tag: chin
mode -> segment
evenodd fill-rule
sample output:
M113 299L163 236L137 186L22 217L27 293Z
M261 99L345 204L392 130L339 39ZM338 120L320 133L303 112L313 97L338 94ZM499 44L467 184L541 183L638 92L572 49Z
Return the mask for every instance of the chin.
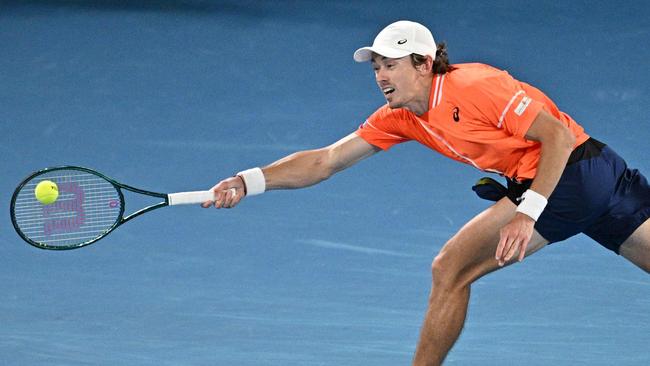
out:
M403 106L403 104L396 101L386 101L388 102L388 106L392 109L396 109L404 107Z

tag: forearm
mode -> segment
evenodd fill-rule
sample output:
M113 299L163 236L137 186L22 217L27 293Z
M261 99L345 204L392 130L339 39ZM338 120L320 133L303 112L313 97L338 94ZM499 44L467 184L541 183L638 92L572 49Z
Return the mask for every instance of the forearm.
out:
M560 130L552 136L550 136L541 141L541 151L539 163L538 163L536 176L531 185L530 189L548 198L554 190L560 179L572 150L575 139L569 131Z
M349 167L381 150L368 143L354 133L352 133L329 146L318 149L302 151L289 155L263 168L253 168L238 174L245 187L252 187L246 193L260 194L266 190L279 189L292 189L310 186L327 179L334 174Z
M233 208L246 196L258 195L273 189L287 189L300 188L312 185L326 179L334 173L336 168L330 168L331 162L327 160L328 155L327 148L322 149L302 151L287 156L263 168L255 167L240 172L233 176L224 179L211 188L214 193L214 200L204 202L202 206L206 208L214 205L215 208Z
M279 189L292 189L310 186L318 183L328 178L334 173L328 162L327 150L323 149L317 149L298 152L285 157L267 166L262 168L266 183L266 190Z
M495 255L499 266L503 266L508 261L519 251L518 260L523 260L525 255L527 246L533 234L535 221L539 218L547 204L549 198L559 181L575 143L575 138L569 129L545 113L541 113L528 131L526 138L541 142L541 151L536 174L530 187L523 195L521 203L516 207L517 215L499 231L500 238Z
M530 187L522 196L522 200L517 208L517 212L521 213L536 221L546 207L548 200L558 183L575 144L575 138L571 131L561 122L543 110L538 115L527 132L526 138L530 140L539 141L541 145L540 156L535 177Z

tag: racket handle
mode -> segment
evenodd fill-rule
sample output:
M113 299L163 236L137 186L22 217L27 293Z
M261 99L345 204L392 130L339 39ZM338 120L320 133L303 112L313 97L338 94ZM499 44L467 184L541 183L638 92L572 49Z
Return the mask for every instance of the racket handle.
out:
M207 191L200 191L184 192L174 193L168 194L168 201L170 206L174 205L191 204L197 204L205 202L214 200L214 192L209 190Z

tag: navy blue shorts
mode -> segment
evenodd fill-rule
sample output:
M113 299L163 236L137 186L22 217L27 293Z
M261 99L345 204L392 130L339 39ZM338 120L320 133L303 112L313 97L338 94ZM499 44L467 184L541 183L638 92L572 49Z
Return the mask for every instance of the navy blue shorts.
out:
M543 237L551 243L564 240L579 233L584 233L602 245L618 254L621 244L642 224L650 217L650 186L644 176L636 169L629 169L625 161L609 147L596 141L599 145L597 155L573 162L569 161L557 186L549 198L548 204L536 223L535 228ZM527 189L527 184L517 184L517 191ZM512 200L513 187L509 184L509 196Z

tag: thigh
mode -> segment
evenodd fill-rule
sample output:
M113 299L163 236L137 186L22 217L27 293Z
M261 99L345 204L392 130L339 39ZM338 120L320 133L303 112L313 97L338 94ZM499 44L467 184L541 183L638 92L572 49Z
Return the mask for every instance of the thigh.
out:
M456 279L468 284L488 273L500 268L495 258L496 250L499 240L499 230L513 218L516 212L516 206L506 197L473 218L466 224L445 244L436 260L440 261L444 267L455 269L455 273L460 277ZM530 255L545 246L548 242L535 230L528 246L526 256ZM513 259L508 264L516 261L517 255Z
M647 238L647 229L638 230L650 217L650 185L645 177L638 170L626 168L617 183L615 191L610 199L607 212L600 217L589 227L585 229L584 233L595 240L608 249L620 254L622 243L629 239L636 242L640 238ZM635 234L636 239L631 238Z
M620 248L620 254L627 259L645 271L650 273L650 218L640 225L628 239L624 241Z

